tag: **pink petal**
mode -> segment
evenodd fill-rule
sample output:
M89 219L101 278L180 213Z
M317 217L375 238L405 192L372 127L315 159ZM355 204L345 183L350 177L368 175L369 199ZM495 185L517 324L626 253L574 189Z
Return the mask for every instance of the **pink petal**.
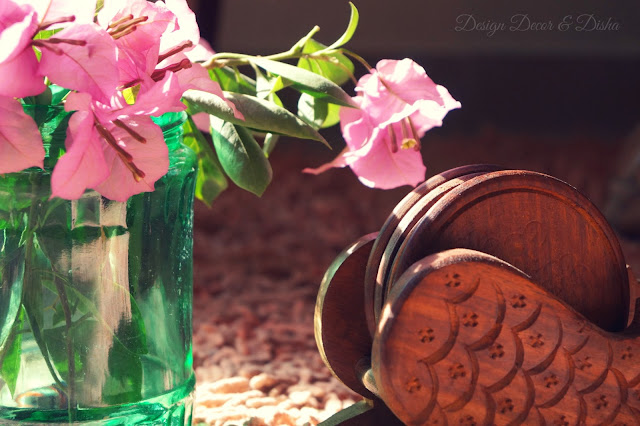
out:
M40 23L54 21L62 17L75 16L75 24L84 24L93 22L96 4L96 0L84 0L80 1L76 0L16 0L17 3L31 5L37 12ZM60 26L53 26L52 28L60 28Z
M27 4L23 5L19 5L10 0L0 1L0 63L11 60L25 49L29 47L30 42L37 31L38 24L36 12L31 5Z
M176 74L183 90L193 89L205 91L216 95L220 97L224 98L221 88L218 83L211 79L207 70L201 65L194 62L190 68L179 70ZM182 55L176 55L177 58L182 58L186 59L186 56Z
M90 94L86 93L71 92L67 96L65 103L65 111L91 111L92 107L92 99Z
M131 3L117 13L112 19L116 20L130 14L135 18L146 16L148 20L136 25L136 30L116 40L117 45L121 52L118 58L119 62L119 68L126 74L121 76L121 82L125 83L135 80L142 73L150 75L156 67L161 47L161 37L168 27L174 20L175 16L165 8L145 0Z
M400 61L394 60L382 60L378 62L376 69L380 76L391 91L409 104L421 99L430 99L440 101L440 95L437 90L437 86L421 66L410 59L406 58Z
M167 173L169 164L168 151L161 129L151 121L150 117L122 117L121 120L128 126L146 139L147 143L143 144L133 138L124 130L115 126L108 128L119 142L120 146L128 152L133 158L134 163L146 176L137 182L131 172L111 147L104 145L104 153L110 172L109 177L94 188L107 198L117 201L125 201L132 195L140 193L153 191L155 182Z
M190 50L185 52L186 56L193 62L204 62L210 59L215 53L211 46L206 39L200 38L199 42L194 48Z
M116 46L112 37L107 33L94 24L84 24L71 26L57 33L55 38L81 40L86 41L86 45L81 46L64 43L55 44L55 48L59 49L63 53L59 55L46 48L42 48L42 55L40 65L40 75L46 75L53 82L65 88L89 93L94 99L106 104L119 86L119 74L116 62Z
M40 22L54 21L60 18L71 16L75 17L74 25L93 23L96 6L96 0L84 0L80 1L74 0L41 0L37 2L47 4L46 9L46 16L39 12ZM59 28L59 26L54 26L53 28Z
M115 18L117 14L123 10L128 7L134 7L137 3L142 4L142 1L146 2L146 0L110 0L106 2L105 1L102 9L98 12L97 17L97 23L102 27L106 29L111 22L116 20Z
M340 123L343 136L348 147L352 150L360 149L366 142L370 135L374 126L370 123L370 118L362 109L348 108L340 108Z
M396 153L391 152L387 134L381 133L378 139L372 142L372 147L368 154L359 158L350 160L349 165L362 183L367 186L383 189L390 189L401 186L408 185L414 186L425 180L426 168L423 163L421 153L413 149L399 149Z
M58 197L66 199L79 199L87 188L91 188L97 185L107 177L108 171L102 150L102 140L95 128L93 116L90 112L78 111L71 116L67 132L67 138L65 142L67 152L59 159L54 168L51 181L52 197Z
M198 45L200 38L200 33L195 14L189 7L186 0L165 0L166 7L177 17L173 27L169 27L167 32L163 35L161 45L161 51L165 51L173 47L181 44L185 41L191 41L194 46Z
M330 162L324 164L316 168L305 168L302 172L316 175L320 174L332 168L342 168L348 165L345 155L349 152L348 146L336 157Z
M209 114L202 112L201 113L197 113L191 116L197 128L203 132L208 133L210 133L210 121Z
M460 103L456 102L457 105L442 106L434 101L426 101L419 101L415 103L416 108L416 112L410 116L415 129L419 136L422 137L429 130L434 127L438 127L442 126L444 118L451 109L460 108Z
M0 96L0 173L8 173L17 172L30 167L43 167L44 151L42 140L38 128L32 118L25 114L19 101L9 97L4 97Z
M414 121L424 120L423 124L416 125L421 129L422 134L432 127L441 125L442 120L449 110L461 107L460 103L454 100L445 88L434 83L427 75L421 66L409 59L397 60L381 60L372 74L360 79L357 89L359 94L361 108L367 112L378 127L383 128L411 116Z
M0 80L0 96L18 97L33 96L37 95L44 91L46 87L42 77L38 75L38 62L32 48L29 46L11 60L0 63L0 76L4 76ZM19 78L9 78L9 76L19 76Z
M151 115L158 116L166 112L171 112L184 111L185 105L180 101L184 90L181 85L176 74L168 72L163 79L157 82L150 80L150 84L143 86L138 96L134 105L122 105L120 113L124 115L138 116L143 115Z

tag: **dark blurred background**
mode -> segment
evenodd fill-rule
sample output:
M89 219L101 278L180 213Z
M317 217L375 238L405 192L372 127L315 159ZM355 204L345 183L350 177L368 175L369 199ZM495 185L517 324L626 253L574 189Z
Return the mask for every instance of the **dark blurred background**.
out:
M442 127L426 134L423 151L428 169L427 176L466 163L489 162L550 173L581 189L626 233L640 233L640 132L633 133L640 120L640 3L636 0L505 1L495 0L404 0L384 1L362 0L355 3L360 12L360 26L347 47L363 56L373 65L380 58L400 59L408 56L423 66L434 81L445 86L462 105L462 109L450 112ZM344 31L350 15L347 0L302 1L295 0L191 0L203 35L218 50L267 55L285 50L317 24L322 29L314 38L328 45ZM336 155L307 142L314 167ZM329 135L339 146L340 134L334 129ZM356 67L357 76L367 71Z

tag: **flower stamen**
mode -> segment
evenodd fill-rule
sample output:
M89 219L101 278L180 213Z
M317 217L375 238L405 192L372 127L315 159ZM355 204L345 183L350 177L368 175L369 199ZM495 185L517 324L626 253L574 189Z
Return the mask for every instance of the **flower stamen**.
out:
M398 146L395 133L392 127L392 125L390 125L386 127L391 141L391 147L390 145L391 151L392 153L396 153L398 150Z
M135 86L143 82L142 81L142 80L138 78L131 81L120 86L119 88L122 90L124 90Z
M137 27L135 26L133 26L128 28L123 31L116 33L115 32L110 34L114 40L116 40L130 34L135 31Z
M416 136L415 130L412 125L408 117L401 121L401 127L403 139L401 144L401 148L404 149L416 148L419 144L418 139ZM407 127L408 125L411 126L412 134L409 138Z
M133 157L120 146L115 138L98 120L94 114L94 122L96 129L100 135L107 143L110 146L114 149L124 164L131 172L135 181L138 182L145 177L145 173L136 166L133 162Z
M129 15L109 25L109 30L107 31L114 39L118 39L129 34L135 30L139 24L148 20L148 16L142 16L137 18L131 19L134 16ZM112 25L118 25L116 26L112 28Z
M128 21L133 19L133 15L131 14L124 16L121 18L117 20L110 23L107 28L110 29L114 28Z
M141 135L125 124L125 123L118 119L116 119L112 122L117 126L125 131L132 137L139 142L143 144L147 144L147 140Z
M416 151L420 151L421 149L421 140L419 135L415 128L415 127L410 117L406 117L409 124L413 138L417 144L413 147Z
M53 37L48 39L42 40L41 41L46 43L61 44L67 44L79 46L84 46L88 43L84 40L68 39L57 38L53 38ZM35 40L34 43L38 41L39 40Z
M151 77L155 82L162 80L167 71L176 72L182 69L187 69L192 67L192 62L188 59L184 59L179 62L174 64L169 65L163 68L155 70L151 75Z
M70 15L72 16L67 16L58 18L54 20L44 22L38 26L38 31L42 31L50 27L50 26L63 23L74 22L76 18L74 15Z
M64 54L63 50L53 45L47 44L49 43L45 43L45 40L34 40L31 45L38 47L42 49L43 48L49 50L56 55L60 56Z
M189 41L187 41L182 44L171 49L164 53L159 55L157 63L158 62L159 63L166 59L167 58L184 50L193 46L193 42Z
M55 54L60 56L64 53L63 50L55 46L57 44L68 44L78 46L84 46L88 43L84 40L66 39L58 38L48 38L50 39L38 40L33 40L31 45L41 48L45 48L49 50Z

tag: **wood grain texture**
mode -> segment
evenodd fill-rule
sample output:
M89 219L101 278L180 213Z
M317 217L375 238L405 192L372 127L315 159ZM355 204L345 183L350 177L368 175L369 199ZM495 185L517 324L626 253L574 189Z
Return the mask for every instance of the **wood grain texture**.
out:
M439 199L408 233L392 261L389 283L393 283L411 264L428 255L452 248L467 248L493 255L511 264L530 275L533 281L573 307L598 326L610 331L621 331L627 324L629 300L628 273L619 243L613 231L597 208L574 188L559 180L539 173L513 170L487 173L459 185Z
M426 215L431 207L446 194L461 184L477 176L483 175L483 173L471 173L448 180L430 191L418 200L401 219L388 241L377 268L376 281L374 296L374 308L375 322L374 327L378 323L383 305L390 288L389 276L393 262L398 251L413 228L418 223L420 219Z
M369 358L372 344L364 312L364 277L367 261L376 236L375 233L364 236L340 253L330 266L322 280L316 301L314 317L314 334L321 357L332 373L348 387L363 396L374 397L361 382L356 370L359 361L364 358Z
M568 305L537 285L526 275L511 265L490 255L467 249L453 249L428 256L410 267L399 279L389 294L373 344L372 357L373 371L381 397L398 418L410 425L435 424L503 425L510 424L553 425L640 424L640 340L635 332L612 333L602 330Z
M392 250L387 248L394 235L398 226L407 213L431 191L448 181L470 174L483 173L505 169L497 165L483 164L474 164L454 168L433 176L423 183L419 185L406 195L395 207L382 226L371 251L365 275L365 312L371 335L374 334L381 304L380 295L387 293L381 289L386 283L379 273L379 265L385 260L385 254Z

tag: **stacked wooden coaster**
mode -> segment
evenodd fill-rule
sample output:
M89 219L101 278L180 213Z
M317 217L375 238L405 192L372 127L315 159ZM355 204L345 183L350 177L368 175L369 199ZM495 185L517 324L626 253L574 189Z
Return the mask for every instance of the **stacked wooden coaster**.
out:
M365 401L328 419L326 424L585 424L640 424L640 345L634 337L631 311L635 310L635 288L630 289L629 273L617 237L598 209L572 186L550 176L525 170L505 170L488 164L455 168L432 178L411 192L397 205L378 233L365 236L341 253L325 274L316 304L315 321L316 340L325 363L337 377L351 389L365 397Z

